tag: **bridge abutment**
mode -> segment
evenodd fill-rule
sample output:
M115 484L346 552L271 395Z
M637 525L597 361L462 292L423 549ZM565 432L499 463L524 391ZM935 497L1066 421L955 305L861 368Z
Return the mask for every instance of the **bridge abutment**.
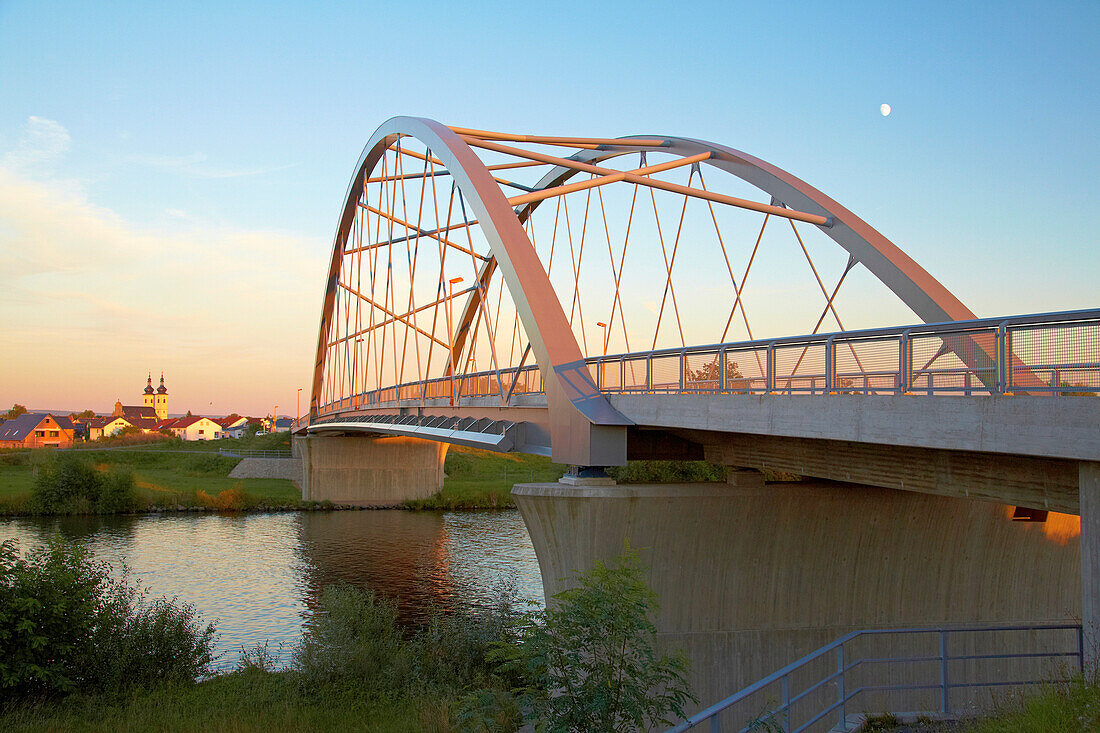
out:
M1095 669L1100 665L1100 463L1083 461L1079 465L1079 486L1081 533L1082 624L1085 644L1085 661L1088 668Z
M443 488L443 465L449 444L409 437L312 437L296 438L302 458L302 500L323 501L364 506L391 506L409 500L424 499Z
M855 629L965 624L1066 623L1081 613L1080 537L1076 517L1052 514L1047 523L1012 522L1012 507L994 503L845 484L813 482L760 485L745 484L704 484L569 486L562 484L519 484L513 490L538 556L547 601L570 584L573 573L621 552L627 539L650 567L649 582L659 595L661 607L657 620L660 643L667 649L682 648L692 660L691 685L703 708Z

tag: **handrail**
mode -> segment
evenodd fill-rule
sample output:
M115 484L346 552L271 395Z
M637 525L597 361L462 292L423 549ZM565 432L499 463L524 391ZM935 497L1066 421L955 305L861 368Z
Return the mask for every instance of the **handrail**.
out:
M998 395L1077 392L1100 393L1100 309L1081 310L890 327L682 347L590 357L586 361L600 390L605 393L640 392L736 392L803 394L857 393ZM543 394L540 377L532 390L515 388L526 375L539 372L537 364L406 383L365 391L321 406L320 413L401 402L425 404L427 400L499 396L491 387L495 379L512 379L509 400L513 394ZM1087 327L1084 337L1073 341L1078 332L1065 332L1067 357L1061 361L1049 349L1024 364L1019 347L1008 345L1014 335L1027 335L1043 329L1070 329ZM980 353L979 366L951 366L932 368L933 361L973 345L979 337L989 339L990 353ZM756 377L732 376L726 367L728 357L744 352L756 352L769 367ZM863 365L856 350L895 346L897 353L889 367ZM687 365L690 356L714 357L715 379L691 379ZM802 353L793 372L821 361L814 373L779 373L786 368L777 363L776 352L801 348ZM926 365L914 361L915 345L928 344L929 337L937 338L940 347ZM679 364L658 382L653 379L654 361L674 357ZM645 383L626 384L627 365L644 361ZM1069 371L1089 380L1088 385L1066 383L1061 373ZM841 368L836 359L851 353L859 369ZM617 363L618 373L609 386L605 375L615 375ZM863 387L847 383L862 377ZM488 391L476 388L482 379ZM812 348L819 354L805 359ZM434 395L431 386L440 386Z
M719 730L719 716L726 710L777 683L782 683L782 699L780 705L760 718L778 719L782 714L784 731L790 731L790 710L792 705L830 681L838 679L838 695L833 702L801 725L796 731L803 731L833 711L838 710L838 730L847 730L845 707L848 702L864 691L939 689L941 693L941 714L951 713L950 690L957 688L986 687L1037 684L1043 680L998 680L990 682L952 681L948 674L948 663L960 660L1076 657L1078 669L1083 669L1083 633L1080 624L1032 624L1028 625L935 627L930 628L869 629L853 631L812 652L717 703L708 707L669 729L666 733L681 733L709 721L713 730ZM1037 652L954 656L947 653L947 636L953 634L1023 631L1059 631L1076 630L1076 650L1068 652ZM939 634L940 654L933 656L870 658L845 661L844 646L861 636L889 635ZM940 678L937 683L901 685L877 685L865 686L846 692L845 675L862 664L881 663L918 663L940 661ZM837 653L836 670L792 697L790 693L790 675L833 652Z

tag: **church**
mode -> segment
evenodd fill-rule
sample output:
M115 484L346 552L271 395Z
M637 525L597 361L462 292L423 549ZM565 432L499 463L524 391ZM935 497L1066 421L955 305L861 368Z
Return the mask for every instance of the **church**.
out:
M111 416L90 418L87 422L89 439L93 440L101 437L114 435L128 426L136 427L145 432L152 432L161 428L168 419L168 391L164 383L164 375L161 375L159 387L154 389L150 372L147 379L147 384L144 389L142 405L123 405L120 400L116 402Z

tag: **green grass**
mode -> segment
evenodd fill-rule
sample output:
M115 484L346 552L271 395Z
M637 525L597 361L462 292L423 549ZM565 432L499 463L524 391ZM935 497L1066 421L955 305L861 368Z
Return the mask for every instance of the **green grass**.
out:
M211 495L234 488L244 491L246 507L296 505L300 499L300 490L288 479L234 479L227 476L241 459L213 455L159 452L144 450L96 450L88 448L79 452L101 471L113 466L128 467L133 473L138 496L149 506L169 507L197 505L196 492L201 490ZM0 514L23 512L29 498L36 466L50 459L49 451L35 451L27 453L10 453L0 456Z
M464 446L453 445L449 448L444 467L446 477L442 491L428 499L406 502L413 509L465 509L508 508L516 506L509 492L515 483L556 481L564 474L565 467L554 463L547 457L513 453L497 453Z
M1100 676L1083 677L1079 675L1067 684L1048 685L1036 694L1005 700L996 714L975 720L963 728L964 733L1074 733L1100 730Z
M451 730L448 723L450 700L441 693L424 692L417 696L366 695L356 692L305 690L289 673L248 670L214 677L197 685L167 686L115 700L96 697L74 696L55 703L13 709L0 714L0 728L10 733L37 731L221 731L270 733L312 730L406 732Z
M132 470L139 497L151 506L171 507L196 505L195 493L200 490L212 495L234 488L244 491L248 507L297 505L301 492L291 481L278 479L232 479L227 476L240 459L216 455L219 447L247 450L289 449L289 433L280 433L235 440L184 442L169 439L162 443L107 450L94 443L79 448L79 453L103 471L112 466L124 466ZM523 454L497 453L461 446L450 446L445 463L446 477L443 490L430 498L406 503L412 509L436 510L455 509L463 510L509 508L516 506L509 492L515 483L556 481L564 473L565 467L551 462L550 458ZM23 511L30 494L35 466L50 459L48 450L0 454L0 514Z

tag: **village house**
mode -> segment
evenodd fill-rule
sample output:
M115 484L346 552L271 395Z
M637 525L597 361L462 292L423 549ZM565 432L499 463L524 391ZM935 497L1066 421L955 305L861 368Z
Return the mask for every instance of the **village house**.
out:
M107 416L90 418L86 422L88 430L88 440L92 441L115 436L124 429L135 426L123 416Z
M71 447L73 443L74 428L69 416L53 416L47 413L26 413L13 419L0 423L0 448L40 448L44 447L63 448Z
M211 418L199 416L192 416L177 419L169 429L174 435L186 441L211 440L220 438L222 427Z

